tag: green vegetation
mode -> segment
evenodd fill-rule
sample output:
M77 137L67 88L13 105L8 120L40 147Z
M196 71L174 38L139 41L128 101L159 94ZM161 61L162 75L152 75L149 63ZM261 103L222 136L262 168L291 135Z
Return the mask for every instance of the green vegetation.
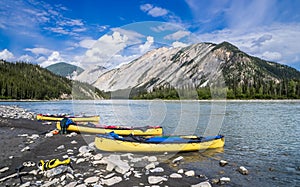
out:
M165 88L161 87L153 89L153 91L140 93L141 94L130 95L130 98L135 99L176 99L197 99L201 100L210 99L268 99L300 99L300 80L284 80L283 82L276 84L273 82L264 83L256 84L250 87L243 85L231 88L212 88L206 87L194 89L185 89ZM197 96L194 96L196 92Z
M79 99L89 99L93 96L86 93L93 91L100 97L102 97L101 92L97 89L85 83L81 83L77 81L72 81L64 77L58 76L54 74L46 69L42 68L38 65L27 63L21 62L11 63L1 60L0 61L0 99L35 99L39 100L58 99L64 98L65 99L69 99L72 97Z

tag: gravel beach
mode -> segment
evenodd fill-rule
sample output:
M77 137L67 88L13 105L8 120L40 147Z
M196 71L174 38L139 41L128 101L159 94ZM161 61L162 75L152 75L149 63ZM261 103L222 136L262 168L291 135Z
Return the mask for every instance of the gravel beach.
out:
M55 128L55 123L47 124L32 119L32 115L28 115L28 119L24 119L22 115L16 118L10 116L0 117L0 144L1 148L0 167L0 186L75 186L81 187L88 186L92 186L96 187L105 186L207 186L237 186L228 176L232 171L237 176L241 177L243 175L236 171L236 166L232 166L220 167L218 159L207 159L201 164L204 164L203 173L196 173L192 170L182 167L181 163L187 161L188 157L185 158L185 154L177 155L172 155L167 159L162 159L169 156L167 153L163 155L144 155L127 153L106 153L95 149L93 145L94 135L76 134L76 133L52 135L51 131ZM47 171L38 170L37 163L41 160L50 160L55 158L61 160L71 158L71 167L63 165ZM17 174L18 167L20 173L19 178ZM247 178L244 178L246 186L247 186ZM25 118L28 113L24 112Z

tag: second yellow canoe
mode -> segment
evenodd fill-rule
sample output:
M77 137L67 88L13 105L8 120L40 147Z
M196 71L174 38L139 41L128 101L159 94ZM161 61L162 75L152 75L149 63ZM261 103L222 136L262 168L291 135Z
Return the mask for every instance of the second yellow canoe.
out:
M162 127L160 126L156 126L136 127L132 127L112 126L92 126L76 124L71 124L67 127L67 131L69 131L81 133L102 134L106 134L111 132L115 132L116 133L124 136L132 134L140 136L158 136L162 135L163 131ZM60 122L57 122L56 127L59 131L61 128Z

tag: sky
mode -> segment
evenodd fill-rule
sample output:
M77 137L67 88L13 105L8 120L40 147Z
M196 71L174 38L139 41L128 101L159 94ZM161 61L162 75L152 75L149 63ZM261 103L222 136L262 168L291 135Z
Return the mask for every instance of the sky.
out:
M117 0L111 1L89 0L0 0L0 58L9 61L23 61L38 64L44 67L59 62L66 62L86 68L98 66L104 66L108 68L114 68L131 61L152 49L164 46L173 47L179 47L201 42L220 43L224 41L228 41L246 53L267 60L276 62L290 66L300 70L300 0L251 0L154 0L150 1L144 0Z

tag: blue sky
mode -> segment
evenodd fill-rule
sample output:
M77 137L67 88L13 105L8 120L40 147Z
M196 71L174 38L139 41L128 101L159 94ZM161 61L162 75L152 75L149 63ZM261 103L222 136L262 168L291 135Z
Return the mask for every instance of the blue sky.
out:
M228 41L247 53L264 59L281 63L300 69L300 1L296 0L277 1L273 0L255 0L251 1L241 0L158 0L148 1L144 0L116 1L84 0L1 0L0 5L0 59L5 59L9 61L26 61L46 66L57 62L64 61L84 67L102 65L111 68L130 61L150 50L165 45L170 47L183 46L193 43L202 42L219 43L223 41Z

